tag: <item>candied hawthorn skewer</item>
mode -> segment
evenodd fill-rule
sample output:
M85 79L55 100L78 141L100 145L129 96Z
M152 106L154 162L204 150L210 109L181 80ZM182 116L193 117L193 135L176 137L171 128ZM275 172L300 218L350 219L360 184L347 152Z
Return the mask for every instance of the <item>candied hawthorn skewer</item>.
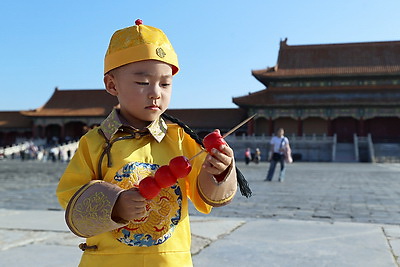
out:
M139 186L139 191L144 198L148 199L152 199L158 195L162 188L166 188L171 186L176 183L177 179L185 177L190 173L192 167L189 161L186 157L182 156L178 156L170 160L169 165L164 165L159 168L156 172L154 176L149 176L140 181Z
M176 183L177 179L185 177L189 174L192 168L190 161L205 151L211 152L212 148L219 149L220 145L227 144L224 138L228 136L250 120L256 116L256 113L240 123L222 136L218 130L216 130L207 135L203 140L203 143L205 147L205 150L202 150L191 158L189 159L183 156L179 156L174 158L170 160L169 165L162 166L156 171L155 176L149 176L140 181L139 186L139 190L142 195L147 199L151 199L157 196L161 190L161 188L166 188Z
M189 161L206 151L210 152L213 147L214 149L214 147L218 149L220 145L225 144L227 143L224 139L224 138L231 134L246 123L255 117L258 114L253 114L253 115L249 117L237 125L222 136L220 134L218 130L216 130L210 133L204 137L203 142L205 148L189 159Z

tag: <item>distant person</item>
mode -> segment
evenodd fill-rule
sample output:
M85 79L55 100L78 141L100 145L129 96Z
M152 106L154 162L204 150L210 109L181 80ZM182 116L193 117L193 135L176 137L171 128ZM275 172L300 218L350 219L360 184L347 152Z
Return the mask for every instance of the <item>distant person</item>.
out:
M70 149L68 149L67 152L67 156L66 161L70 161L71 157L71 153L72 154Z
M261 152L259 148L256 148L254 155L254 161L257 165L261 160Z
M267 176L265 181L272 181L277 163L279 162L280 164L279 182L283 182L285 177L285 153L288 153L290 150L289 142L288 138L284 136L284 128L280 128L276 131L276 135L271 138L270 145L270 151L268 160L270 161L270 164Z
M58 158L59 151L57 147L52 147L50 150L50 157L52 161L52 162L56 162L57 160L57 156Z
M248 148L245 150L245 164L248 165L252 159L251 150L252 149Z
M24 149L23 149L21 150L20 151L20 157L23 162L25 160L25 156L26 154Z
M47 162L49 155L48 154L48 150L45 148L43 148L43 156L42 160L43 162Z

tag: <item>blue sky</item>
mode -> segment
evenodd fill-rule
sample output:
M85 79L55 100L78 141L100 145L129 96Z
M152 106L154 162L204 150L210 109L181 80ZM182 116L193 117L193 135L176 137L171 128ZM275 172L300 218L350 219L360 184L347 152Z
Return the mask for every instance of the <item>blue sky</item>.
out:
M356 0L338 0L334 1L306 0L271 1L267 0L229 1L204 0L200 1L74 1L41 1L1 0L0 5L1 14L0 19L0 72L1 84L0 111L34 109L44 105L52 94L56 85L60 89L103 89L103 58L110 38L114 31L134 24L135 18L141 18L145 24L161 28L167 35L178 54L181 70L174 79L173 92L170 108L235 108L231 98L264 89L263 85L251 75L251 71L276 65L280 41L288 37L288 45L383 41L400 40L399 0L366 1Z

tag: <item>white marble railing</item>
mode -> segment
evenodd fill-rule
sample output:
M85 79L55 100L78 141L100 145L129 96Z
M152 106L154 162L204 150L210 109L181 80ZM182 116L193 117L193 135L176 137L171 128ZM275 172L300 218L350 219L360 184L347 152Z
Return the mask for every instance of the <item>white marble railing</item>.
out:
M304 135L300 136L292 135L287 135L288 139L289 138L290 142L303 141L315 141L332 142L335 140L335 136L319 135L314 134L310 135ZM271 140L272 136L263 135L259 136L251 135L245 135L239 136L231 135L225 138L228 141L267 141Z

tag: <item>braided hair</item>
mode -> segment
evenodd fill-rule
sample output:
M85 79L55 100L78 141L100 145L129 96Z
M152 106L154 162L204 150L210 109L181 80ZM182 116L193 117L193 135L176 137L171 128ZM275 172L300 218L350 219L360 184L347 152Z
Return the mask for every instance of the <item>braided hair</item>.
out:
M200 145L204 147L202 140L191 128L177 118L172 116L165 113L164 112L161 116L165 119L177 124L184 129L185 132ZM239 188L242 195L248 198L252 195L252 192L247 181L244 176L238 168L236 166L236 171Z

